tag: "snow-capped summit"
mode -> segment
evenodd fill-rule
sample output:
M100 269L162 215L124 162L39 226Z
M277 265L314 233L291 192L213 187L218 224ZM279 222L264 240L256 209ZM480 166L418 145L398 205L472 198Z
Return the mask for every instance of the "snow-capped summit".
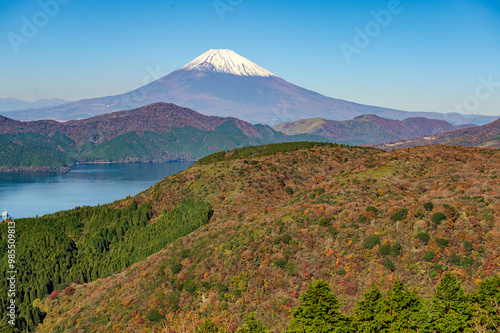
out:
M52 107L38 108L32 107L9 112L0 112L4 116L20 120L52 119L61 121L89 117L115 111L131 109L159 102L172 103L195 110L203 114L213 116L234 117L253 123L262 123L271 125L308 118L321 118L331 120L346 120L365 114L374 114L384 118L401 119L412 117L422 117L447 120L456 124L466 124L470 123L483 124L498 119L491 116L408 112L372 106L358 104L328 97L300 87L288 82L229 49L211 49L179 69L144 86L120 95L82 100ZM0 111L5 102L0 99Z
M179 69L182 70L195 70L205 72L212 71L242 76L255 76L266 77L277 76L249 60L228 49L211 49Z

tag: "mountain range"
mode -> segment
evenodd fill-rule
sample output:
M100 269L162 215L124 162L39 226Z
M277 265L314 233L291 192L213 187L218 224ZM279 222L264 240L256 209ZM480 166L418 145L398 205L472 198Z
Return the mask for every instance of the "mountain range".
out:
M474 147L496 148L500 148L500 119L499 119L491 123L481 126L470 128L461 129L459 130L432 135L428 135L408 140L402 140L395 142L387 142L373 145L373 147L389 150L400 148L406 148L427 145L456 145Z
M149 84L129 92L119 95L81 100L50 107L4 112L3 115L17 120L38 120L42 119L71 120L90 117L111 112L136 108L158 102L172 103L194 109L203 114L212 116L235 117L254 124L259 123L271 125L308 118L322 118L332 120L347 120L365 114L372 114L391 119L404 119L410 117L423 117L444 120L456 125L473 123L479 125L494 121L496 117L452 113L446 114L431 112L408 112L379 107L364 105L328 97L292 84L232 51L223 49L212 49L175 71Z
M85 119L62 122L47 120L24 122L0 116L0 168L4 170L30 170L34 168L61 168L66 167L78 161L151 162L182 160L195 160L214 152L252 145L259 145L277 142L300 141L324 141L324 138L307 134L289 136L277 131L266 125L254 125L235 118L208 116L203 115L193 110L166 103L158 103L135 109L107 114Z
M390 141L394 141L414 138L423 136L452 131L465 127L474 127L474 125L469 125L455 126L445 121L425 118L421 117L409 118L401 120L395 120L383 118L376 115L362 115L351 120L341 121L328 120L319 118L307 119L291 122L276 124L273 128L288 135L305 134L317 135L328 140L339 142L340 141L361 145L372 144Z
M68 103L70 101L59 99L40 99L36 101L32 102L23 101L18 99L10 98L6 98L0 97L0 112L11 111L23 109L36 108L40 108L49 107L62 104Z
M0 116L0 168L4 171L17 171L41 169L65 168L77 162L140 162L184 160L196 160L214 152L253 145L295 141L332 142L354 145L368 145L391 140L410 139L423 135L429 135L459 128L444 121L421 118L410 118L402 121L386 119L373 115L360 116L352 120L338 122L319 119L311 119L277 125L273 128L267 125L258 124L254 125L233 117L205 116L193 110L166 103L156 103L140 108L101 115L89 118L64 122L45 120L24 122Z

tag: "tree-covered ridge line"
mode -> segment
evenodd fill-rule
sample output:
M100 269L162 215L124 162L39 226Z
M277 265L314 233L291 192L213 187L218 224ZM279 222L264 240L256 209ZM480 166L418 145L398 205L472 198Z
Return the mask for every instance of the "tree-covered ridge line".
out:
M223 151L215 153L198 160L197 164L203 165L207 165L207 164L246 158L256 158L266 156L275 155L279 153L285 153L292 152L297 150L318 147L345 148L349 146L343 144L324 142L318 142L301 141L297 142L292 142L272 144L240 148L229 151ZM356 147L360 149L374 149L372 148L368 148Z
M448 122L443 120L431 119L423 117L412 117L400 120L384 118L374 114L365 114L352 119L339 121L319 118L311 118L278 124L273 126L273 128L287 134L292 134L307 133L321 136L333 141L338 140L348 141L362 145L370 145L385 142L392 142L402 140L406 140L441 133L449 132L464 128L464 126L455 126ZM476 125L470 125L467 127L473 127Z
M77 328L97 332L159 331L164 323L170 327L188 327L193 330L206 319L233 331L246 325L244 319L253 313L260 323L272 332L287 331L293 309L301 304L299 297L307 291L310 280L322 279L332 286L344 314L351 314L365 291L376 285L383 295L391 290L395 280L399 279L422 299L431 300L444 271L449 271L459 280L466 294L472 294L481 283L495 275L500 267L498 241L500 234L500 183L500 156L498 150L457 147L429 146L387 152L339 145L334 147L318 146L263 155L256 154L232 160L224 158L216 163L196 163L188 169L169 177L135 197L138 204L150 202L153 213L171 209L185 198L207 201L215 211L210 223L116 276L77 286L71 295L58 294L56 298L42 301L47 317L38 330L46 332ZM86 305L92 299L103 300L90 307ZM115 207L125 207L125 203L117 203ZM248 318L249 325L253 327L254 321Z
M416 147L422 145L434 145L438 144L447 145L454 145L491 148L500 148L500 143L498 139L500 132L500 118L488 124L476 127L466 128L459 130L417 138L395 142L389 142L372 145L375 147L383 149L390 149Z
M225 151L248 146L291 141L329 141L318 136L304 134L288 136L265 125L252 125L238 119L206 116L192 110L165 103L158 103L137 109L118 112L90 118L62 123L53 121L20 122L0 116L0 171L19 171L63 169L77 162L159 162L184 160L193 161L218 151Z
M194 161L216 152L227 151L243 147L288 142L306 141L313 142L335 142L341 144L358 145L374 143L371 139L363 139L357 135L335 136L324 136L313 134L301 134L287 135L266 125L252 125L236 118L210 117L189 109L166 103L157 103L137 109L117 112L80 120L61 122L47 120L32 122L20 122L0 116L0 172L63 170L77 161L88 162L96 161L119 162L156 162L185 160ZM431 140L427 137L396 143L376 145L380 148L391 149L418 145L437 144L479 146L497 147L499 141L495 139L500 133L500 120L487 125L433 136ZM364 125L379 127L376 122L382 119L367 114L362 117ZM422 118L416 122L413 127L421 127ZM212 156L212 160L222 156Z
M0 171L16 170L25 171L32 169L52 170L64 168L74 163L75 159L72 155L71 151L75 150L71 147L72 142L59 132L50 137L46 137L42 135L33 133L0 134Z
M173 209L153 216L150 203L137 204L134 199L130 199L125 209L117 209L109 206L85 207L41 217L16 220L18 269L17 302L20 317L16 320L16 327L33 329L44 318L44 314L33 304L51 293L65 290L69 283L84 283L108 276L122 270L156 252L178 238L186 235L208 222L212 214L210 205L202 201L185 200L176 205ZM6 273L6 226L2 223L0 230L2 241L0 245L1 270ZM1 316L4 317L6 306L6 295L0 294ZM4 278L0 283L3 291L7 283Z
M77 162L140 162L193 161L211 154L215 151L227 151L238 148L284 141L294 141L306 139L313 140L321 140L310 136L299 135L287 137L283 135L276 134L271 138L256 138L245 136L242 132L220 131L205 131L187 127L180 128L173 127L170 132L158 133L147 131L142 133L130 132L101 143L88 142L78 146L62 134L56 134L50 138L35 133L0 134L0 171L56 170L60 170Z

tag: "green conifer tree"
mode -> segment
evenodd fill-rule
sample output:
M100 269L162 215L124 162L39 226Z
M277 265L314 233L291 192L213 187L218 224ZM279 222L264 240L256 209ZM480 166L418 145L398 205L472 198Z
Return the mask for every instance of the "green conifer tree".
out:
M365 333L374 333L379 332L380 328L380 323L376 321L376 316L381 310L383 299L382 295L378 288L374 287L364 294L364 299L356 303L354 312L351 318L351 327L354 332Z
M426 321L425 318L422 301L416 294L416 292L407 290L404 284L399 280L394 282L391 292L389 291L382 307L375 317L375 321L380 329L376 332L420 332Z
M289 325L289 333L301 332L306 333L343 332L352 332L347 317L339 311L340 303L330 289L327 283L321 279L309 285L309 289L301 296L302 305L297 307L292 310L292 319Z
M465 332L472 332L471 328L473 311L468 299L456 278L453 274L448 272L443 275L439 284L436 288L436 292L432 300L432 305L430 315L430 320L429 327L433 332L440 333Z
M260 323L256 318L254 313L250 314L245 320L245 325L244 325L235 332L237 333L268 333L269 331L262 325Z
M471 300L475 309L474 326L477 331L481 328L488 332L496 332L500 331L500 278L498 275L482 282L479 286L476 292L471 295Z

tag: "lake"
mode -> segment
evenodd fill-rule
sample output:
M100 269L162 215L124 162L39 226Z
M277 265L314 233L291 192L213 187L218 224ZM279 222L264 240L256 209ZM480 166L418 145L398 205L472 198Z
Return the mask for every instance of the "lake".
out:
M82 164L72 167L68 173L0 173L0 214L6 209L11 217L15 218L39 216L73 208L78 206L103 204L134 195L148 188L168 176L186 169L195 162L172 162L170 163L129 164L112 163L108 164Z

